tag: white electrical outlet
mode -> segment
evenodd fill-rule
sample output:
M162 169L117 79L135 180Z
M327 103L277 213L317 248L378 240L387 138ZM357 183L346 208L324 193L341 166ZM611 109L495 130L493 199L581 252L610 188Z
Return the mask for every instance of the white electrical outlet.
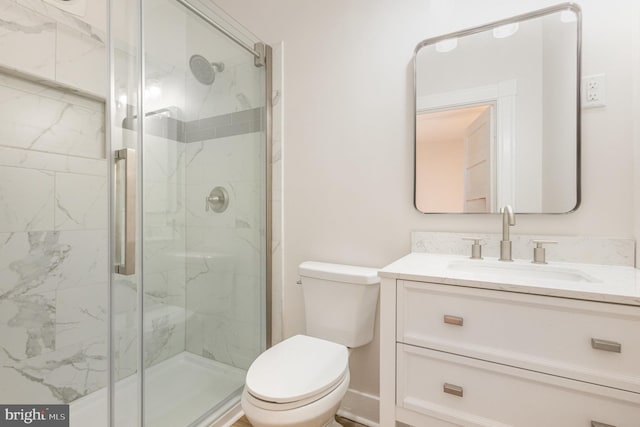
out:
M596 75L586 76L582 78L582 108L591 108L604 107L606 104L606 83L605 74L600 74Z

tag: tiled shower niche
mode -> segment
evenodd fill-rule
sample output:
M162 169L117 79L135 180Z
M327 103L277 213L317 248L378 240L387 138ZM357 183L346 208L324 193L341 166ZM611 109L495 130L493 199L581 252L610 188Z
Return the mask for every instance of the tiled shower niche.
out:
M0 308L0 381L3 385L2 401L8 403L41 402L68 402L105 386L107 382L107 290L108 282L107 259L107 166L105 158L104 109L103 103L3 74L0 78Z

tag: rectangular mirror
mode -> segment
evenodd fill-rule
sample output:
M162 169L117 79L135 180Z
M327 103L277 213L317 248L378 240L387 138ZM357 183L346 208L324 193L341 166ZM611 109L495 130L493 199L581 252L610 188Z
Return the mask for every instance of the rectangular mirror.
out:
M516 213L565 213L577 209L580 200L580 76L581 14L577 5L566 3L560 5L475 28L425 40L416 47L414 59L416 115L415 122L415 208L424 213L497 213L504 205L511 205Z

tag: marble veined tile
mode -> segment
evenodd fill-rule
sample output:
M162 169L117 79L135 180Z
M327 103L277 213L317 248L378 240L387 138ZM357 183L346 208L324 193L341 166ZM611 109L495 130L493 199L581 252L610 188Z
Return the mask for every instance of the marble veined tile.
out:
M192 313L194 314L187 318L185 333L185 350L198 355L203 355L203 324L206 320L206 316L198 313Z
M55 337L56 347L62 347L97 337L104 337L107 333L107 321L108 317L107 308L108 295L106 283L84 287L64 289L56 292L56 330Z
M0 233L0 299L10 299L17 296L54 290L58 283L52 281L51 275L55 275L68 258L71 247L61 242L59 232L22 232L18 233Z
M42 96L5 86L0 86L0 139L2 145L55 153L99 159L105 158L104 113L78 105L67 98L56 99L46 96Z
M204 320L202 325L203 335L203 356L214 360L244 369L247 369L251 363L260 353L260 328L256 325L252 323L239 321L219 316L214 315L212 316L203 316Z
M113 292L112 309L114 314L112 331L113 335L114 355L113 361L117 379L121 379L135 372L137 368L137 340L138 336L137 323L137 286L134 278L130 276L117 276L113 283Z
M48 3L56 7L62 11L81 17L85 17L87 10L87 0L77 0L72 2L68 1L50 0L42 0L46 3Z
M137 371L138 362L137 359L137 346L138 340L137 329L133 328L124 330L114 331L113 348L113 363L115 374L117 380L125 378L131 375Z
M185 307L185 291L184 280L185 272L184 268L174 270L145 274L145 298L153 303Z
M106 335L93 340L75 343L69 346L60 348L54 352L45 354L26 360L20 360L13 357L10 353L5 351L0 357L0 383L4 386L0 387L0 401L8 403L40 402L67 403L105 386L107 382L108 367Z
M160 214L165 214L169 215L174 212L178 211L181 207L184 186L177 183L159 180L160 181L144 180L144 205L145 213ZM204 200L200 204L204 206Z
M146 180L172 182L180 182L183 173L185 152L184 144L170 139L152 135L145 135L147 143L144 148L145 164L144 176Z
M100 96L106 96L107 81L106 68L107 53L104 41L94 36L85 34L79 31L63 25L58 25L56 44L56 81L69 85Z
M185 350L185 308L162 304L157 305L145 308L144 337L144 356L145 366L149 367Z
M7 363L2 356L7 355L0 351L0 382L3 386L0 390L0 398L4 404L23 404L26 402L37 402L45 404L50 403L62 403L54 397L47 386L43 385L39 378L35 377L16 369Z
M23 360L35 357L55 350L56 343L55 330L55 318L56 312L54 292L45 292L41 293L21 294L3 294L0 299L0 345L2 353L9 356L13 360Z
M546 246L548 262L556 261L611 265L634 266L635 242L631 239L609 238L583 236L535 235L518 235L512 234L513 254L513 259L531 259L533 251L533 239L557 241L557 244ZM498 257L501 235L494 233L467 233L427 232L413 231L411 235L411 244L412 252L420 252L465 255L470 253L470 243L461 239L470 236L482 239L484 256L493 257Z
M48 230L53 229L53 199L52 194L54 187L54 174L50 172L28 169L0 166L0 232L10 232L40 230Z
M108 168L107 160L102 160L68 156L59 154L28 150L19 148L5 147L0 146L0 165L5 166L13 166L28 169L34 169L46 171L63 172L86 175L93 175L103 177L107 176Z
M174 270L182 270L184 277L185 261L185 247L184 238L177 233L174 238L146 239L143 246L145 269L145 273L164 273ZM144 228L145 236L153 219L148 213L144 218L146 222ZM170 229L171 227L165 217L164 227ZM151 228L161 228L159 224ZM164 217L164 215L159 216Z
M68 91L62 89L44 85L38 82L24 79L17 76L5 73L0 73L0 86L10 88L31 94L51 99L68 103L104 114L105 106L105 102L93 99Z
M105 33L106 23L106 1L102 0L87 0L85 14L82 16L77 16L79 11L80 1L70 2L75 4L67 5L59 5L63 8L55 7L53 0L48 3L41 0L15 0L17 3L51 19L82 32L84 34L92 36L102 40L106 39ZM57 1L58 4L65 1ZM62 10L68 8L72 10Z
M263 159L261 134L257 133L252 133L204 141L196 143L191 143L187 145L186 162L187 166L186 175L188 184L196 184L205 182L228 181L254 181L261 179Z
M92 176L75 174L57 173L55 179L55 230L103 229L107 229L107 201L108 195L107 178L103 176Z
M55 76L55 44L56 22L50 19L18 5L14 1L0 0L0 63L8 68L17 69L24 72L53 80Z
M65 262L61 264L52 278L54 283L59 283L58 288L63 288L85 286L98 283L103 283L108 280L109 271L108 264L108 233L106 229L100 230L76 230L60 231L60 243L69 246L70 250Z
M265 303L261 301L262 287L262 281L261 276L255 275L238 273L235 280L236 286L233 293L233 301L232 303L233 309L230 317L237 320L256 324L256 330L259 330L262 313L261 308Z
M191 310L200 314L223 314L231 316L235 309L234 305L235 283L236 285L235 274L233 270L226 271L222 270L210 270L209 266L205 264L206 270L191 267L187 269L186 300L186 307Z
M0 233L0 299L9 299L24 295L41 295L45 292L67 288L86 286L102 283L108 280L107 255L107 230L92 230L90 231L59 231L16 233Z

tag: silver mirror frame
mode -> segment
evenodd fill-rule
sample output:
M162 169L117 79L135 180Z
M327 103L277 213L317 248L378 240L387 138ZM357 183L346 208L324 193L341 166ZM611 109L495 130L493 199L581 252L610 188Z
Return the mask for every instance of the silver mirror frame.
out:
M575 13L576 17L577 36L576 53L576 79L577 83L576 106L576 206L567 212L549 213L518 212L518 215L525 214L564 215L575 212L581 205L581 99L582 86L581 75L582 19L581 8L576 3L567 2L556 5L471 28L423 40L416 45L412 59L414 75L413 88L413 105L414 109L413 120L414 168L414 195L413 204L415 209L422 214L452 214L475 215L498 214L500 213L442 212L423 212L417 208L417 184L416 179L417 173L417 134L416 130L417 124L417 55L423 47L437 43L447 39L463 37L493 29L500 26L528 20L567 10Z

